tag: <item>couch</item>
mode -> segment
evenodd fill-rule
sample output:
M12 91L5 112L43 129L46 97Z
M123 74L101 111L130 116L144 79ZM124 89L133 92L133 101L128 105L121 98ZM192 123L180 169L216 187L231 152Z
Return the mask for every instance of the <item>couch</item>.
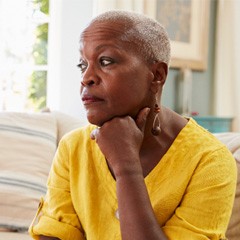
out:
M27 232L28 227L32 220L38 206L40 197L43 196L46 190L46 182L51 163L59 141L64 134L75 128L85 125L85 122L57 111L51 112L47 111L40 113L0 112L0 240L26 240L31 239Z
M46 190L46 182L51 162L59 141L64 134L74 129L82 126L87 123L78 119L59 112L53 111L54 112L32 113L0 112L0 240L26 240L31 239L27 232L27 229L31 222L38 206L40 197L43 196ZM240 133L219 133L214 135L229 148L235 158L238 169L238 179L236 195L233 211L227 231L227 236L229 240L240 240L240 144Z

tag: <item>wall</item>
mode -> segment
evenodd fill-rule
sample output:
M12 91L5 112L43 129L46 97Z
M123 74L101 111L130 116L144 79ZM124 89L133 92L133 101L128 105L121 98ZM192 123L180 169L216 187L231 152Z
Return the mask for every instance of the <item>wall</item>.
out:
M203 116L207 115L211 115L213 111L213 80L214 58L215 26L216 12L216 8L217 0L210 0L210 9L209 30L209 34L208 57L208 67L206 71L202 71L200 72L194 71L193 74L192 99L192 111L197 112ZM177 69L170 69L163 96L162 104L174 110L177 110L175 109L177 98L177 81L179 70Z
M79 93L80 77L80 73L76 67L79 58L78 49L79 34L84 27L91 18L93 11L93 0L61 0L51 0L50 9L50 14L51 16L49 30L49 64L48 87L48 106L52 109L57 110L85 119L84 111L80 99ZM214 66L213 62L214 50L215 23L216 13L216 0L212 0L210 8L209 46L208 57L208 67L205 72L193 72L192 106L192 111L197 111L201 115L210 115L212 112L213 92L213 70ZM177 79L179 70L175 69L170 69L169 75L165 87L162 104L174 110L177 93Z

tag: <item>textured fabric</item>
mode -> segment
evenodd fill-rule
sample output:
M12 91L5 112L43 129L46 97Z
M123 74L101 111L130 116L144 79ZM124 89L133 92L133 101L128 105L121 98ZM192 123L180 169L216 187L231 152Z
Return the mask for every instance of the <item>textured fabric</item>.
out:
M0 229L0 239L3 240L30 240L32 239L28 233L26 232L20 232L22 233L16 232L2 232Z
M0 227L5 227L14 230L27 230L30 224L38 206L40 196L45 195L46 193L46 183L52 160L56 150L56 137L57 139L56 122L54 116L48 113L40 114L1 112L0 115Z
M214 136L196 124L191 118L189 122L179 134L172 145L155 168L150 172L145 181L156 217L159 223L169 240L186 240L225 239L225 233L230 216L235 192L236 178L236 165L232 155L222 143L217 140ZM29 230L32 236L37 240L39 234L58 237L63 240L79 240L83 239L94 240L116 240L121 239L119 222L116 216L117 205L116 190L116 183L108 169L105 159L95 142L89 138L93 125L89 127L77 130L66 136L61 141L52 166L48 183L48 191L44 201L40 207L38 216Z
M240 238L240 132L230 132L228 133L223 133L215 134L216 137L227 146L232 153L236 161L237 165L238 175L237 186L234 204L232 213L226 235L229 240L239 240Z
M57 121L57 125L58 135L57 142L59 142L62 137L67 133L75 129L83 126L87 124L86 121L81 120L77 118L61 112L57 111L52 111L51 114L53 114L55 117Z

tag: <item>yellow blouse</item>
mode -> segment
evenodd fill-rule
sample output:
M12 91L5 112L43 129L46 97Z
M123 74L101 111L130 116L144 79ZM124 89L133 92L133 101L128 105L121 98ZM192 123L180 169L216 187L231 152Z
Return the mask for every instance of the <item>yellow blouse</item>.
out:
M216 139L213 135L202 128L191 118L188 123L179 134L167 152L158 164L145 179L146 185L156 217L159 223L169 240L186 240L225 239L225 233L231 213L236 185L236 169L235 160L225 146ZM121 239L119 221L116 213L118 206L116 195L116 183L109 170L105 159L97 145L90 137L90 133L94 126L89 126L76 130L66 135L61 141L52 165L48 182L48 190L44 200L41 204L32 225L28 229L34 239L38 239L38 235L53 236L63 240L116 240Z

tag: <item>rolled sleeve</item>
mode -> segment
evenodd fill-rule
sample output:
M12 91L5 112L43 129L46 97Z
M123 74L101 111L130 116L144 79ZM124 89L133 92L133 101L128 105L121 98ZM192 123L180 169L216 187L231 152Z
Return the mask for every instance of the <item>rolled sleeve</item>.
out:
M45 198L40 205L34 220L32 224L29 229L30 235L35 239L39 239L39 235L54 237L56 237L62 240L85 240L82 228L78 217L73 205L71 196L69 178L68 152L64 142L61 142L55 156L51 170L49 175L48 184L48 189Z
M39 235L49 236L56 237L63 240L83 240L85 239L79 229L66 223L60 222L47 216L42 216L41 219L36 226L34 226L30 229L30 233L33 238L35 239L39 239Z

